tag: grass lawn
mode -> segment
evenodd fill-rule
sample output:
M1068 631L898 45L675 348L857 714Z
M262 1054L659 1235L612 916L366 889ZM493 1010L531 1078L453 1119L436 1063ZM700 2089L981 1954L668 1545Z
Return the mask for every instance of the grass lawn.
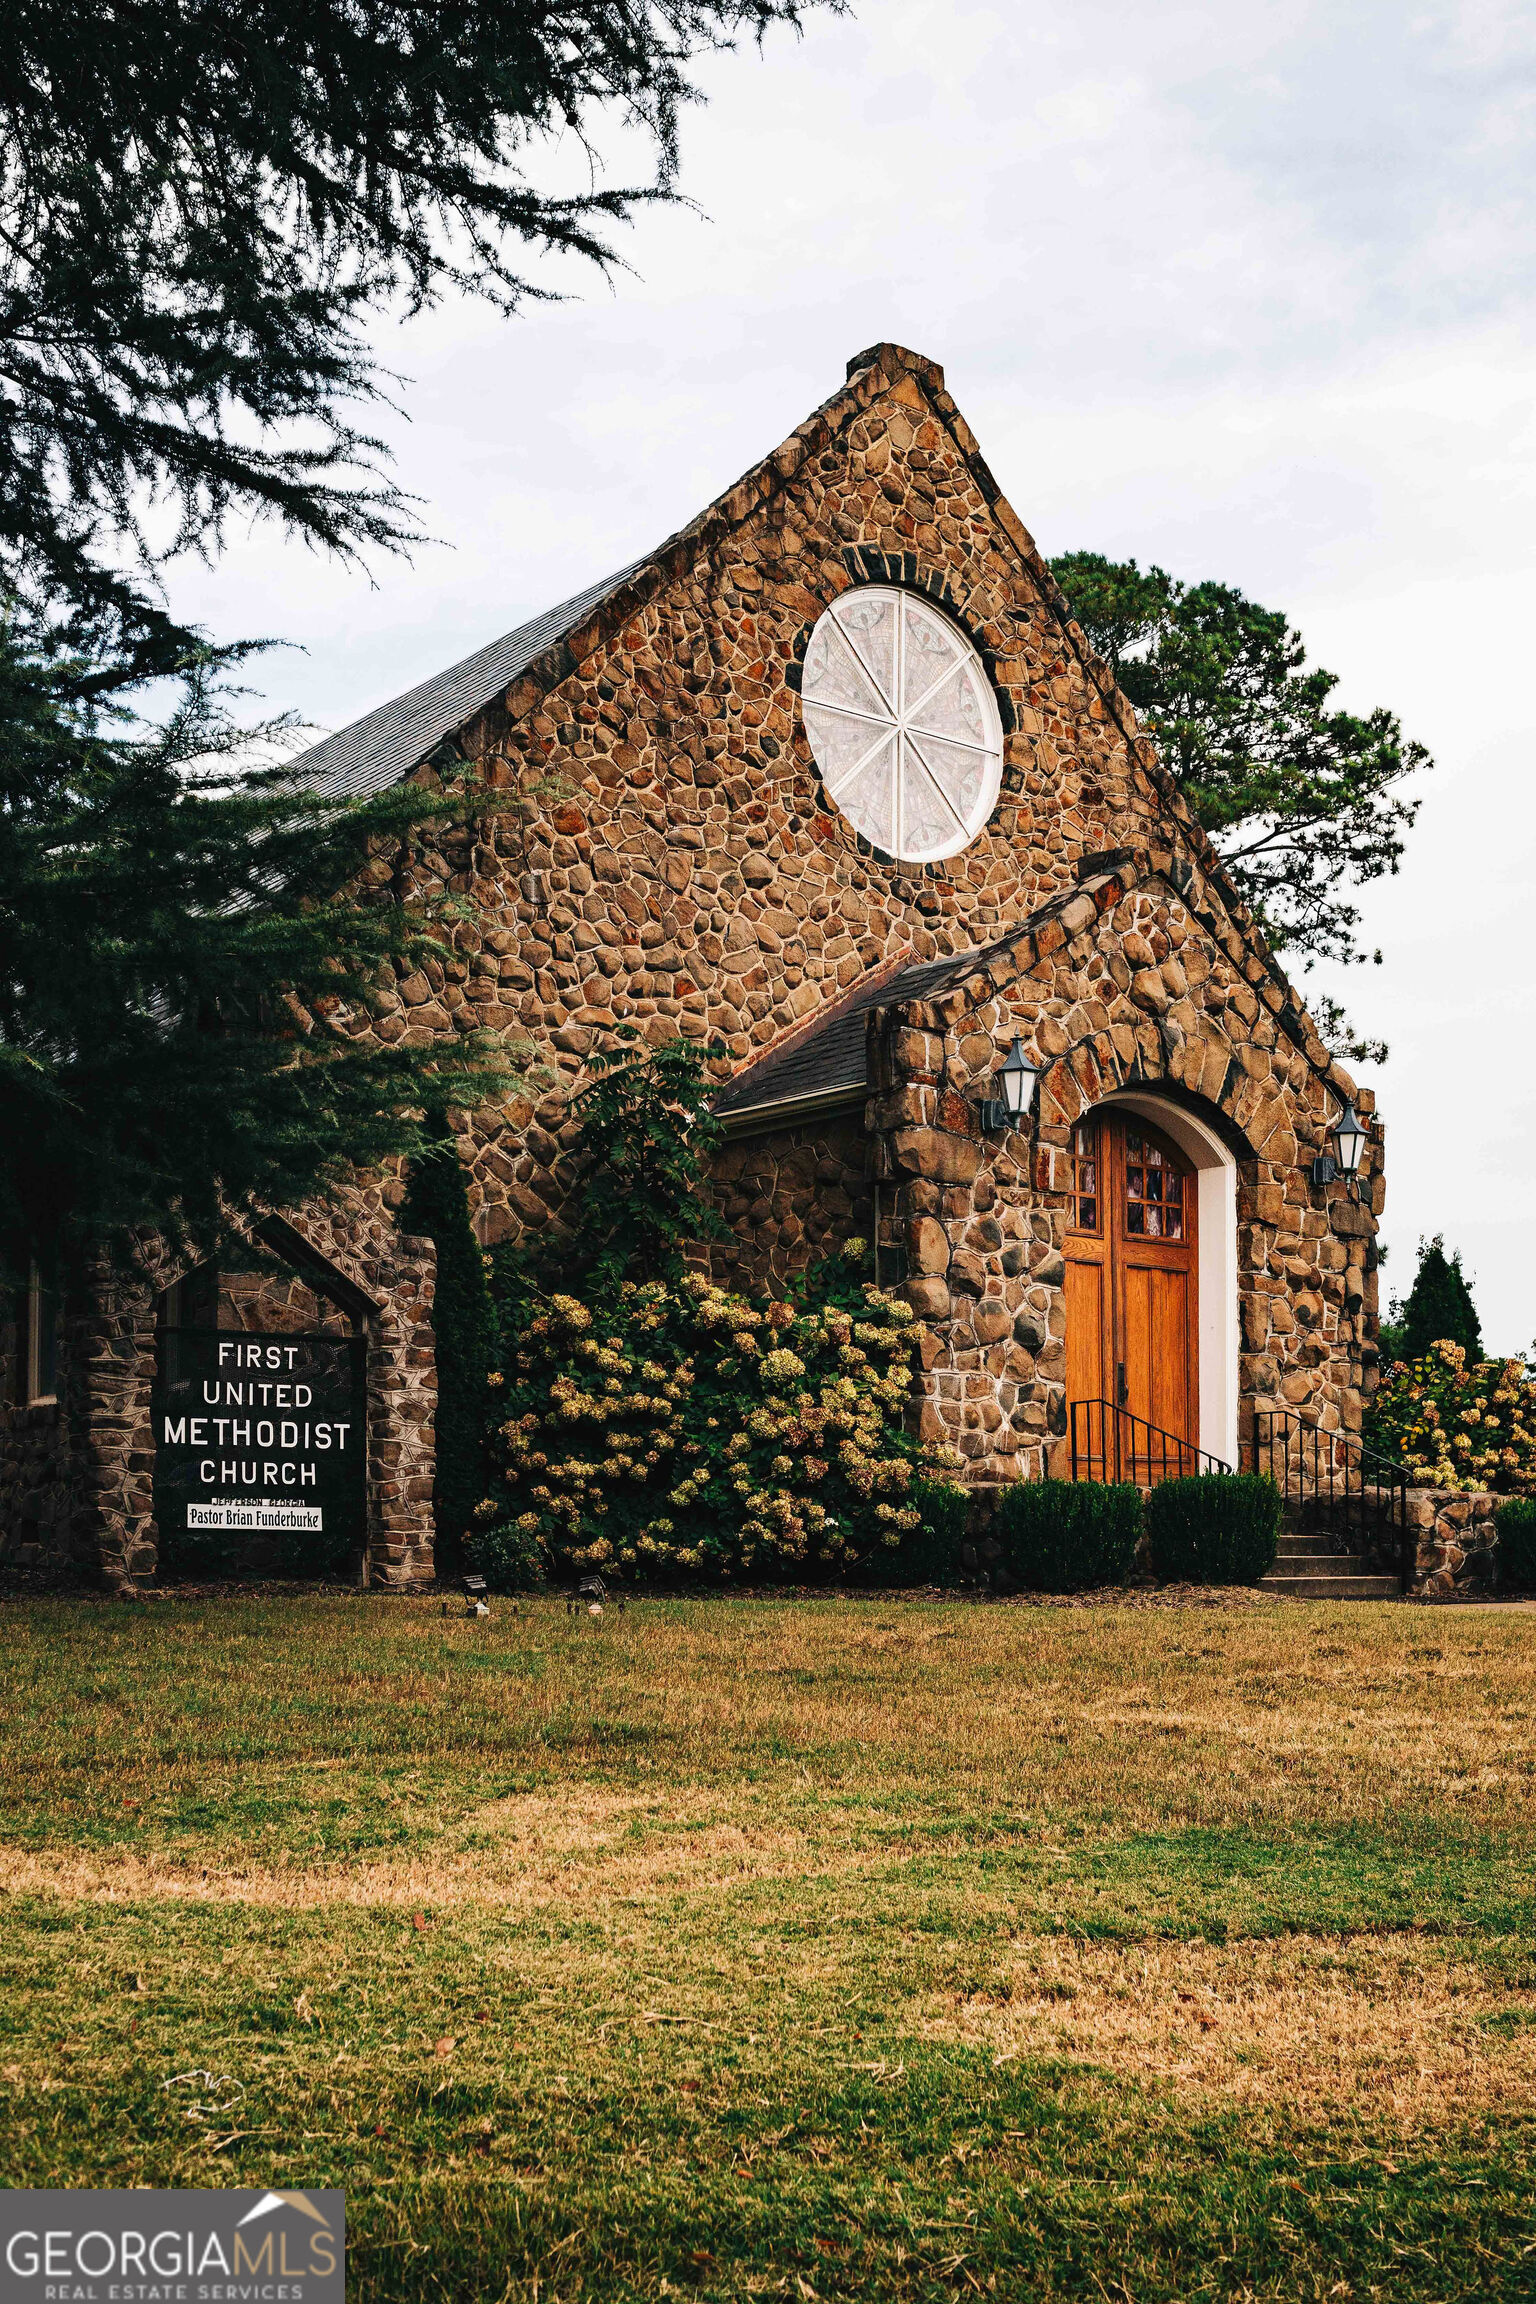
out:
M643 1602L598 1624L544 1601L446 1620L435 1602L341 1596L102 1604L18 1601L0 1610L0 2184L327 2185L346 2189L355 2299L886 2298L1522 2298L1536 2293L1536 1623L1528 1616L1382 1605L1074 1608L832 1600Z

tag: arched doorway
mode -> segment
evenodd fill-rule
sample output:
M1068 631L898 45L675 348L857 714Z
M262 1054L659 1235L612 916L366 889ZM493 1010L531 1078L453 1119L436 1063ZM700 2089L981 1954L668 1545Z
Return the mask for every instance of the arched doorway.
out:
M1195 1163L1167 1132L1142 1114L1106 1106L1081 1118L1071 1140L1071 1195L1066 1250L1066 1386L1079 1469L1146 1477L1194 1469L1200 1434L1200 1201Z

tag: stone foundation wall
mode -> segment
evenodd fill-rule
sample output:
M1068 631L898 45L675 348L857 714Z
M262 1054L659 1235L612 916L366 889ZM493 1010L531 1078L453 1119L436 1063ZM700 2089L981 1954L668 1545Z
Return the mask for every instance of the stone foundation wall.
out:
M799 1128L747 1136L727 1144L715 1159L711 1172L717 1206L740 1236L738 1246L712 1244L709 1267L723 1283L755 1287L781 1281L856 1237L870 1238L873 1230L873 1191L869 1171L871 1147L860 1112L830 1114Z
M1497 1535L1494 1516L1502 1499L1491 1494L1450 1494L1443 1490L1415 1488L1408 1491L1408 1519L1415 1550L1415 1596L1423 1598L1450 1598L1489 1588L1495 1582Z

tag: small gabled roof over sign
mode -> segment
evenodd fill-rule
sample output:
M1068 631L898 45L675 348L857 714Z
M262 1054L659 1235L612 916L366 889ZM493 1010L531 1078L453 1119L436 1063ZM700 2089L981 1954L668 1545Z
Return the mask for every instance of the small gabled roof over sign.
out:
M558 642L643 563L637 561L551 609L304 751L290 765L290 772L310 788L326 796L360 796L380 791L403 778Z

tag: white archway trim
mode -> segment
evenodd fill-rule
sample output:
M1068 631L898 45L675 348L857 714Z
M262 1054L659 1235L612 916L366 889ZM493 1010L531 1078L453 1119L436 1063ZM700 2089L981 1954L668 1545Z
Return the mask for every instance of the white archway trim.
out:
M1212 1128L1189 1111L1148 1091L1136 1089L1113 1092L1104 1103L1139 1114L1164 1132L1192 1162L1197 1174L1198 1201L1199 1446L1237 1469L1240 1340L1237 1261L1236 1166L1232 1153Z

